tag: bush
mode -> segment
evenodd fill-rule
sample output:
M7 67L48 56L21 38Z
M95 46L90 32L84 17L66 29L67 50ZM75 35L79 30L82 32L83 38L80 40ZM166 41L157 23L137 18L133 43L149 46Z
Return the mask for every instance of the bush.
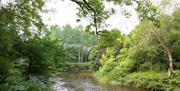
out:
M9 65L11 64L9 64L7 59L1 58L0 59L0 84L5 82L6 81L6 77L7 79L9 75L9 70L10 66Z
M145 62L144 64L140 65L140 66L139 70L142 71L151 71L153 66L151 62Z
M48 85L46 81L43 80L45 79L41 79L38 77L32 77L28 80L27 81L23 79L23 78L19 76L14 75L12 76L11 76L7 79L8 83L9 84L4 84L3 83L2 88L0 86L0 88L1 91L4 91L2 90L1 89L4 89L4 87L7 87L7 91L50 91L49 84Z

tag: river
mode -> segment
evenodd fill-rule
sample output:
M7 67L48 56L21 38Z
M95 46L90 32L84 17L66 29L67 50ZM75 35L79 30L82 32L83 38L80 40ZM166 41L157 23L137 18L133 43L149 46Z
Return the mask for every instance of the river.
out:
M91 72L65 72L65 73L59 75L58 74L56 79L55 77L55 83L53 87L55 91L148 91L150 90L146 90L141 88L125 87L114 85L107 84L103 84L97 83L99 82L95 80L91 74Z

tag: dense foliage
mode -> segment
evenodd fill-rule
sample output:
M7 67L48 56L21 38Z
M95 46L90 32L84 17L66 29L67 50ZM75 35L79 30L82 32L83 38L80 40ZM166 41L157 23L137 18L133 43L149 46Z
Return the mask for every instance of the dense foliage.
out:
M54 50L62 50L62 45L57 44L56 41L51 40L47 35L47 33L43 31L43 27L45 27L42 22L39 13L42 9L44 2L43 0L16 0L7 4L0 4L0 14L1 12L0 21L0 55L0 90L3 91L45 91L49 89L47 85L48 85L48 76L52 69L53 70L54 63L53 61L55 52L57 52ZM41 34L42 32L44 35L43 37ZM31 6L33 7L28 7Z
M50 27L50 32L51 30L50 36L52 40L56 40L59 43L63 45L63 49L61 53L61 54L54 56L58 59L55 59L56 63L56 67L57 67L62 70L66 71L67 70L80 69L84 69L89 70L87 69L92 69L93 63L90 57L89 57L92 50L95 46L96 42L96 38L95 36L88 33L84 31L83 27L81 26L80 26L73 28L69 25L67 25L61 28L59 26L55 25Z
M176 10L171 16L166 16L168 15L162 16L162 17L160 21L160 26L156 26L154 22L149 20L144 20L137 26L135 30L130 33L129 35L125 36L123 41L124 47L120 50L120 54L117 56L115 56L115 47L110 46L102 56L103 57L99 60L101 65L98 71L96 73L95 71L95 76L102 81L110 81L124 85L132 85L140 87L149 88L159 89L164 90L173 90L175 91L179 89L179 71L180 67L179 66L180 62L176 50L179 50L179 47L177 47L177 43L179 43L180 37L179 39L180 34L179 27L179 18L177 18L179 14L177 14L180 10ZM169 58L171 54L172 56L173 62L172 66L174 71L173 70L172 75L173 76L169 77L169 73L165 73L170 70L169 63L170 63ZM170 54L168 54L166 47L170 49ZM178 49L173 49L176 48ZM162 78L157 78L160 77Z
M62 40L62 41L64 48L64 52L65 50L66 54L64 54L66 58L65 61L73 61L78 62L76 61L82 62L89 61L88 57L91 51L95 45L96 43L96 38L95 36L88 33L83 30L83 26L82 28L81 26L73 28L69 25L67 25L62 28L62 29L57 26L52 26L51 29L52 32L51 37L54 39Z

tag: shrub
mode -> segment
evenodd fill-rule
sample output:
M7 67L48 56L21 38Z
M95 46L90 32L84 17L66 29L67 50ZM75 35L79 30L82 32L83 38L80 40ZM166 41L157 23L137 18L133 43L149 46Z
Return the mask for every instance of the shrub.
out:
M140 65L140 66L139 70L142 71L151 71L153 66L151 62L145 62L144 64Z

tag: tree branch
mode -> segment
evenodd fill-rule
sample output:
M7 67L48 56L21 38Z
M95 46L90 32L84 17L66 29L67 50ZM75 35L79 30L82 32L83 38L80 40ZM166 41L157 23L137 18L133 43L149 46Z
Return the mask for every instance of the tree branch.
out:
M93 20L95 28L95 31L98 36L98 34L97 21L96 14L97 16L95 9L91 6L90 6L86 0L83 0L83 1L87 6L88 8L89 6L90 10L92 10L94 14L93 15Z
M90 13L91 16L93 16L93 22L95 27L95 31L98 36L98 31L97 20L97 16L96 18L97 14L96 11L86 0L82 0L84 1L82 2L76 0L72 0L70 1L74 2L80 6L80 8L84 11L82 12L89 13L84 9L85 6L86 9L93 12L93 14ZM84 6L84 7L83 7L83 6Z

